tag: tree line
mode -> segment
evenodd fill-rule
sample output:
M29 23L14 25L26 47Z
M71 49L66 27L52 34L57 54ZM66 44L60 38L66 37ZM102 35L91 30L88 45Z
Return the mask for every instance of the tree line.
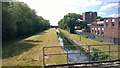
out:
M74 13L69 13L65 15L64 18L59 21L58 24L60 28L67 30L71 33L74 33L75 27L81 29L87 27L87 23L84 21L82 21L82 15Z
M42 16L37 16L35 10L34 10L30 8L29 7L28 5L22 2L10 2L12 3L7 2L3 2L2 5L2 37L3 41L10 40L8 39L25 36L38 32L45 30L51 27L50 26L49 20L45 20Z

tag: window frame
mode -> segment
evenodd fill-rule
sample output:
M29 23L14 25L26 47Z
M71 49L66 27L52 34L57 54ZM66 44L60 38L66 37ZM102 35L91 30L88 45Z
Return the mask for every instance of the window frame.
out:
M105 23L106 21L106 27L108 27L108 19L106 19Z
M111 22L112 25L110 26L114 27L115 25L115 19L112 19L112 24Z

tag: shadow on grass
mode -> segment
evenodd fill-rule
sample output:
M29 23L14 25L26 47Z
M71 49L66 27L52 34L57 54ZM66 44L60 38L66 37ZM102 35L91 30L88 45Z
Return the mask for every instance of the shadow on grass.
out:
M18 55L24 52L29 50L31 48L35 46L35 45L28 42L23 42L25 41L22 42L21 40L20 42L14 43L2 49L2 57L3 59L6 58L12 57L16 55Z
M1 68L44 68L41 66L4 66Z
M42 42L41 40L39 41L38 40L24 40L24 41L22 41L24 39L35 35L43 35L48 32L45 31L44 32L40 32L40 33L33 34L28 36L25 36L20 38L12 39L3 43L3 45L2 45L2 59L5 59L5 58L10 58L10 57L13 57L13 56L20 55L21 53L28 51L30 49L35 46L35 44L32 44L32 43L39 43ZM31 42L33 42L31 43Z
M36 43L39 42L43 42L40 40L26 40L24 41Z
M6 45L8 45L12 43L17 42L29 37L36 35L43 35L47 33L47 31L44 31L42 32L35 33L25 36L20 37L16 38L18 37L10 39L9 39L5 41L2 41L2 47L6 47ZM2 40L4 39L3 37Z
M38 34L43 35L49 32L45 31Z
M2 59L9 58L14 56L19 55L22 53L27 51L36 45L37 44L31 44L34 43L40 43L43 41L39 40L40 41L36 40L23 40L23 39L36 35L43 35L47 33L47 31L43 31L43 32L36 33L26 36L14 39L14 38L5 42L3 42L2 49Z

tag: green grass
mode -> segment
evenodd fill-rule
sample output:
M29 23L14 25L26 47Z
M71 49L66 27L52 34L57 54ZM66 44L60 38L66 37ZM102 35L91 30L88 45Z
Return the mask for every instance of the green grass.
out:
M37 33L37 34L27 38L11 41L7 43L7 42L2 46L4 46L2 50L3 52L2 56L3 54L2 64L4 66L42 66L42 48L45 46L60 46L57 35L55 29L52 28L43 32ZM57 63L63 63L67 62L64 60L67 59L63 56L59 57L55 57L58 59L52 58L50 57L52 56L47 56L46 61L46 63L52 64L52 63L56 64ZM44 52L49 53L47 52L51 53L63 53L63 52L62 48L57 48L55 49L49 49Z
M96 44L94 45L101 44L111 44L107 42L103 42L105 41L101 42L98 40L94 40L90 38L86 38L86 36L84 35L82 35L81 40L80 42L80 35L76 34L71 34L65 30L61 29L60 29L62 32L70 36L76 40L76 41L81 43L82 44L90 44L92 45ZM91 49L94 48L101 50L108 50L109 47L107 46L92 46ZM116 59L120 58L118 56L118 51L117 53L113 52L112 51L111 55L113 58L114 59L118 58ZM113 45L109 48L111 48L111 50L118 50L119 49L118 45Z

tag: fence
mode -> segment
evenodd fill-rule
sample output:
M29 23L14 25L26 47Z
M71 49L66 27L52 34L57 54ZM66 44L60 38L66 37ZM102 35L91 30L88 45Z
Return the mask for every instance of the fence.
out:
M84 61L85 63L96 62L96 61L100 61L101 62L101 61L111 61L111 60L117 60L120 59L119 55L120 56L120 51L118 46L118 49L114 50L110 49L113 48L115 45L114 44L99 44L99 45L82 45L82 46L85 46L88 49L87 52L84 52L84 54L87 54L87 56L89 60L88 61ZM43 47L43 64L44 66L48 66L46 65L46 61L45 60L46 59L45 56L56 56L56 55L61 55L62 56L62 55L66 55L66 57L67 59L66 59L66 63L62 63L62 64L72 64L69 62L69 57L68 57L68 54L78 54L78 53L70 53L68 52L68 49L66 53L59 53L59 54L49 54L47 53L47 54L45 52L48 48L64 48L64 46L46 46L46 47ZM108 54L108 60L95 60L93 61L93 60L91 60L92 57L91 57L92 52L94 54L94 53L99 53L100 51L92 51L92 49L93 47L98 47L99 48L99 47L106 47L105 49L101 50L101 52L104 52L105 53ZM113 55L117 54L117 58L116 59L111 59L110 56L113 56ZM52 64L52 63L49 63L49 64ZM114 52L114 54L112 52ZM107 48L107 49L106 48ZM48 61L48 60L47 60ZM56 65L57 65L57 64Z
M97 38L101 41L111 42L112 43L116 44L120 44L120 38L117 38L107 37L100 35L91 33L85 32L76 32L79 33L82 35L85 35L89 37L90 38L94 39Z

